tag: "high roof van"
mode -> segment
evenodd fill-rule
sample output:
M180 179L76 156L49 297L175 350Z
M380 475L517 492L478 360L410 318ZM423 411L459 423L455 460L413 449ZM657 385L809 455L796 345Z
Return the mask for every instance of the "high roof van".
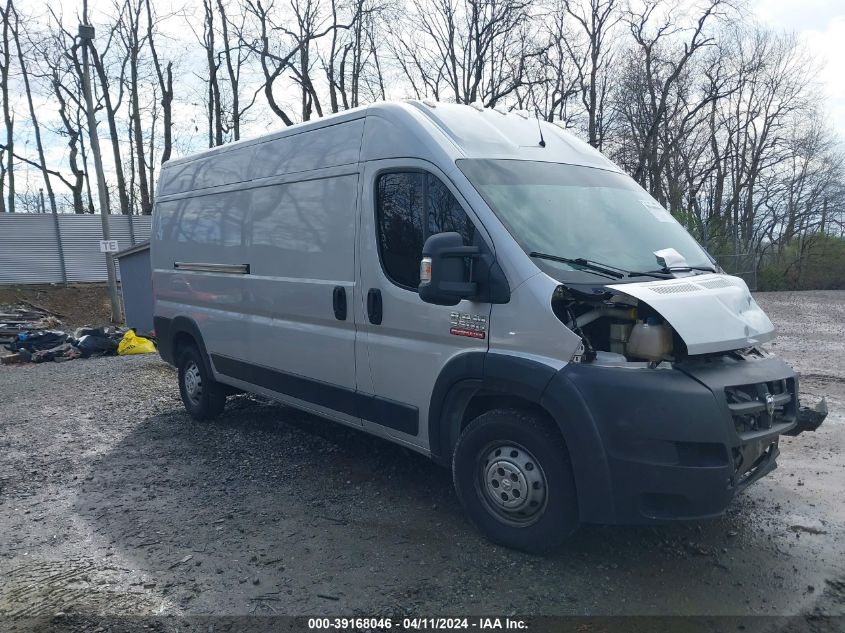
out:
M709 517L722 513L734 495L775 468L780 436L817 428L827 409L799 407L797 378L790 367L762 347L774 334L772 324L739 278L728 275L659 203L599 152L558 127L523 114L439 103L406 102L375 104L165 163L155 203L152 247L155 329L162 358L176 366L182 400L190 415L201 420L220 415L229 393L253 392L379 436L423 454L451 469L457 494L470 519L494 542L534 552L557 545L583 523L642 523Z

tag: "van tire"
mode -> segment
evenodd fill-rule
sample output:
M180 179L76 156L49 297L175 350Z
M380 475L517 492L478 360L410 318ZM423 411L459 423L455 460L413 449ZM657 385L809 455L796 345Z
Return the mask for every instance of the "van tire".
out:
M179 349L177 361L179 390L184 406L192 418L198 421L210 420L218 416L224 409L226 398L226 387L214 381L202 358L201 353L195 345L191 344Z
M547 417L538 413L507 409L496 409L485 413L473 420L460 435L454 451L452 467L454 484L459 500L472 521L490 540L508 547L532 553L541 553L558 547L577 529L579 522L575 483L568 451L559 431Z

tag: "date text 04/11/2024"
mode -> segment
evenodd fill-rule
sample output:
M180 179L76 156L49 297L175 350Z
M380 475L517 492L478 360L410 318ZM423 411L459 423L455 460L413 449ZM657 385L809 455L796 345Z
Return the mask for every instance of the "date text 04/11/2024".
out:
M308 618L308 630L389 630L393 629L401 631L436 630L528 630L527 623L522 619L492 617L470 618L437 618L433 617L405 618L395 621L391 618Z

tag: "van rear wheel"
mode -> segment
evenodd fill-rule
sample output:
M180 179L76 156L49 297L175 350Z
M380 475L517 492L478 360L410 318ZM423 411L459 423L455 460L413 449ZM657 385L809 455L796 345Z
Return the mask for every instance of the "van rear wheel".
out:
M457 494L466 512L478 528L494 542L520 550L537 553L555 548L578 528L578 511L574 479L567 449L559 432L546 417L535 413L516 410L497 409L483 414L471 422L460 436L453 455L453 478Z
M177 363L180 394L184 405L191 417L198 421L209 420L219 415L225 406L226 394L225 387L214 381L202 360L200 350L194 345L189 345L180 350Z

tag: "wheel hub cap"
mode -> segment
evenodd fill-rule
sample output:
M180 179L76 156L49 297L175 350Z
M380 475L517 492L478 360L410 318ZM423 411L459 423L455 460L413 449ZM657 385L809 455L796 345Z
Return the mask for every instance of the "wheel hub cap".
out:
M190 399L194 402L198 402L202 391L202 380L199 369L195 363L192 362L185 368L184 381L186 391Z
M480 477L482 493L492 511L509 522L526 524L534 520L544 507L547 494L545 477L541 467L531 453L516 444L499 444L488 448L482 461Z

